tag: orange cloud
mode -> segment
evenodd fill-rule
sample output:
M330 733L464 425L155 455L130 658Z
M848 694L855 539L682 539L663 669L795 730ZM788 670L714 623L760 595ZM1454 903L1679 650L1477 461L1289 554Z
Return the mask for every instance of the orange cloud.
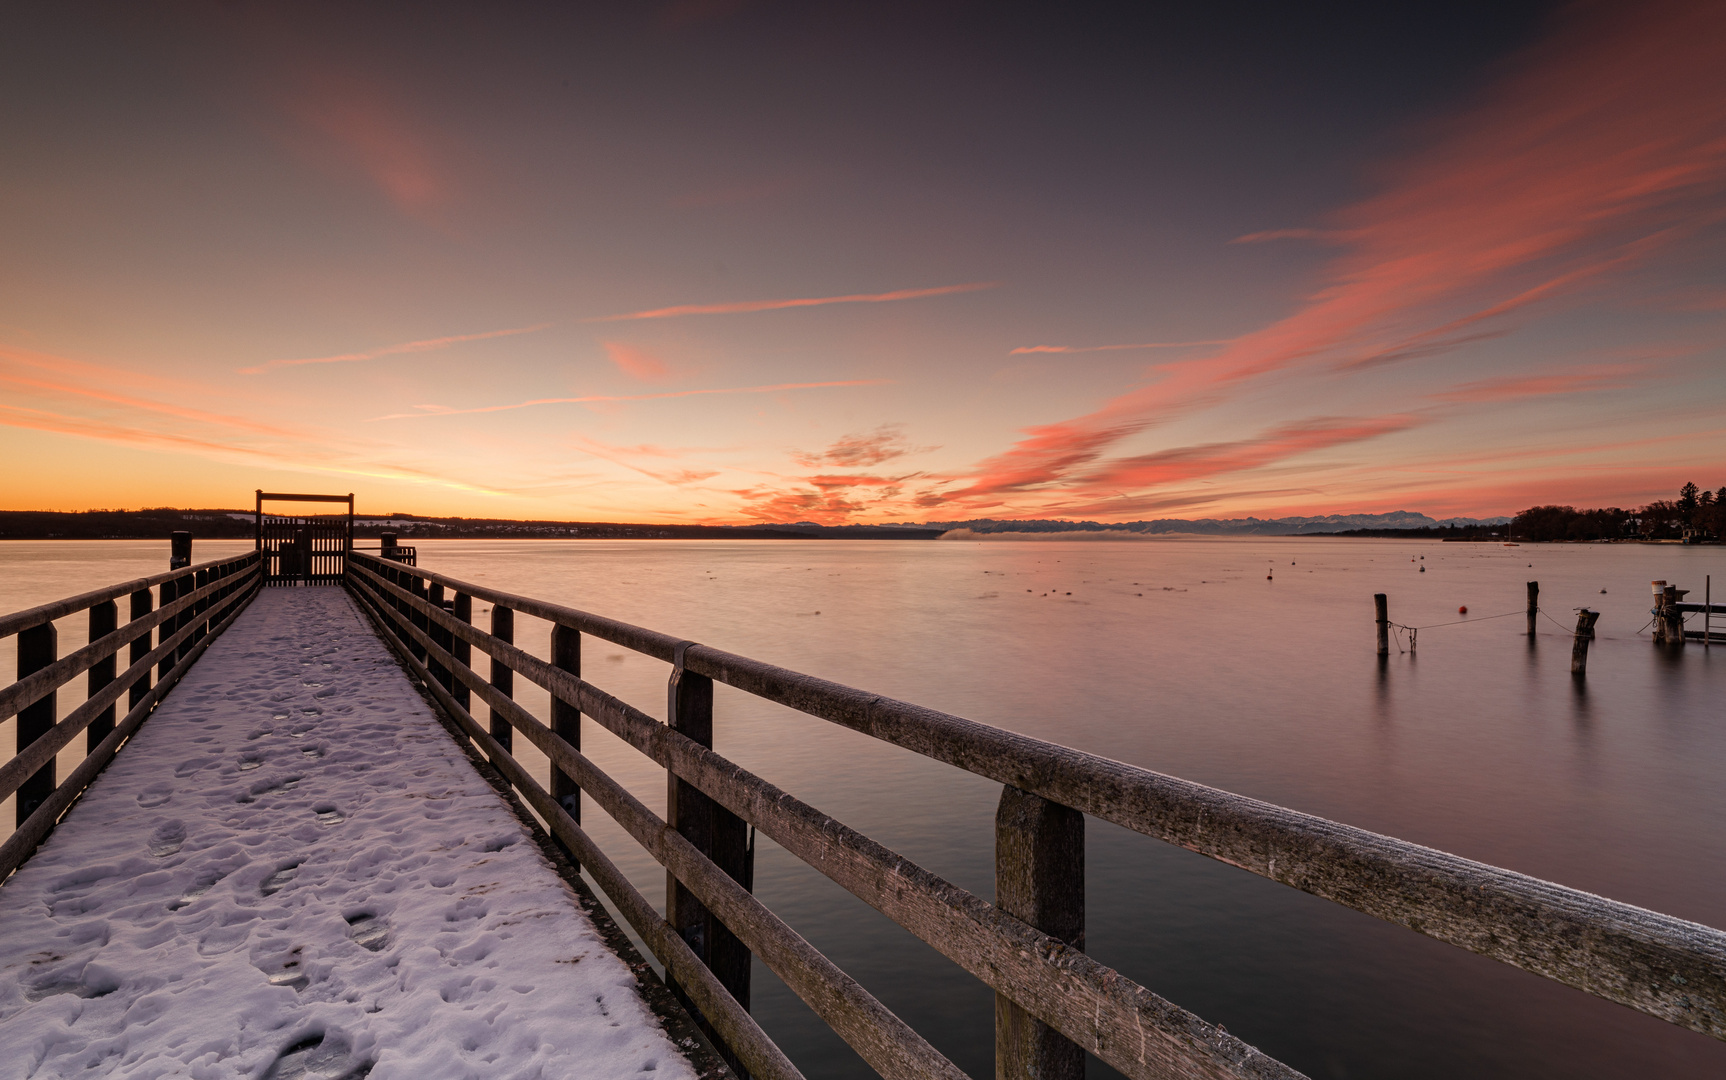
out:
M389 414L369 419L384 420L500 412L551 404L577 404L657 400L696 396L759 393L809 389L881 385L890 384L893 380L870 379L799 383L789 383L750 387L704 389L636 395L591 395L576 397L534 399L510 404L460 409L436 405L419 405L420 412Z
M1571 21L1553 40L1530 51L1519 69L1439 131L1427 150L1389 171L1385 191L1338 214L1336 238L1346 246L1306 305L1287 318L1236 339L1214 356L1160 365L1153 384L1119 395L1087 415L1032 428L1010 449L979 464L972 489L979 493L1058 483L1094 465L1110 445L1168 416L1216 401L1255 380L1294 367L1345 369L1427 357L1505 332L1505 316L1570 296L1683 240L1726 217L1717 206L1726 178L1726 83L1720 79L1720 41L1726 40L1726 5L1670 2L1623 8L1593 6L1571 9Z
M624 374L643 382L664 382L670 377L670 370L663 361L642 349L622 342L601 342L602 346L611 360Z
M277 367L364 361L384 356L416 353L436 350L467 342L531 333L551 327L552 323L539 323L531 326L413 341L386 346L367 351L310 358L272 360L260 365L237 369L238 373L257 374Z
M979 291L997 287L1000 282L982 282L931 288L902 290L875 294L851 294L826 297L748 301L716 304L675 306L586 319L585 322L606 322L668 318L692 315L748 313L773 310L853 303L884 303Z
M1232 339L1213 339L1178 342L1161 342L1101 345L1097 346L1057 346L1043 345L1013 348L1009 355L1047 353L1061 354L1106 351L1154 349L1174 349L1191 347L1229 344Z
M804 453L794 454L793 458L800 464L813 468L828 464L850 467L876 465L914 451L905 441L902 425L888 424L867 435L857 434L843 436L830 445L827 450L814 454Z

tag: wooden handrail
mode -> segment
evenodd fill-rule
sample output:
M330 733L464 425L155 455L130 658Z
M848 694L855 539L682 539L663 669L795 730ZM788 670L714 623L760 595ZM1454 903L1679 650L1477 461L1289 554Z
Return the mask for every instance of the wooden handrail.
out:
M200 624L188 623L72 711L40 737L18 750L14 757L0 767L0 800L12 795L25 780L57 755L75 736L127 692L133 680L148 673L157 662L171 656L190 639ZM240 601L232 600L211 617L212 621L222 618L231 606ZM238 582L225 578L224 585L244 584L248 579L242 578Z
M139 618L123 624L117 629L0 690L0 721L9 718L50 691L57 689L102 660L113 655L143 632L150 630L198 603L237 583L235 577L231 575L216 579ZM184 576L192 571L181 570L176 576Z
M586 682L486 634L364 567L355 567L371 587L419 611L446 632L464 638L592 718L771 837L786 849L912 932L998 992L1009 997L1129 1077L1297 1078L1300 1074L1076 950L1006 914ZM676 836L578 752L438 644L431 634L408 622L407 629L423 648L526 736L679 879L686 878L640 822L643 813L665 833ZM759 902L737 900L749 895L714 867L707 883L722 893L716 900L690 880L685 882L756 952L759 939L731 920L752 915ZM872 1030L855 1031L851 1011L834 1004L830 1015L769 959L770 966L883 1075L905 1075L894 1057L877 1062L867 1049Z
M226 610L225 617L188 648L187 652L127 714L125 718L80 763L0 846L0 882L17 869L112 758L124 742L134 734L161 700L220 634L231 625L258 591L256 586L238 594Z
M784 982L875 1069L886 1077L966 1079L963 1073L907 1025L629 793L523 709L442 648L427 630L385 614L385 618L403 629L538 746L646 850L707 904ZM401 649L441 702L474 735L481 728L432 675L431 666ZM414 595L362 569L374 584L419 607L447 628L458 621Z
M139 590L226 565L242 564L257 558L257 551L252 551L240 556L232 556L124 582L5 615L0 617L0 637L12 635L22 630L73 614L98 603L117 599Z
M1726 1040L1726 935L1718 930L1461 857L806 675L698 644L683 653L689 671L1176 845L1711 1036ZM478 586L428 570L397 569L669 661L678 639L573 609ZM422 611L425 616L531 677L521 653L466 624L447 626L443 612Z

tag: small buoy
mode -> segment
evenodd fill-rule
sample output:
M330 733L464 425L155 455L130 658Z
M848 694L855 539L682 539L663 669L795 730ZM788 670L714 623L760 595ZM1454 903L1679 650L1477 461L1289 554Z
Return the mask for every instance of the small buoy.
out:
M1603 588L1600 591L1601 594L1606 594L1607 590Z
M1425 572L1425 568L1424 566L1420 566L1418 571L1423 573Z
M1465 605L1459 607L1458 612L1460 614L1467 614L1468 609Z
M1267 580L1273 580L1273 575L1269 574L1267 574Z

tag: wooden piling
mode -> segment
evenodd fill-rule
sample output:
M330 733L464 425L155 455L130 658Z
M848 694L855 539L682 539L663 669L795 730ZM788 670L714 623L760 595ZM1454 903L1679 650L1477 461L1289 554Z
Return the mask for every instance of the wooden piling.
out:
M996 908L1082 952L1084 948L1084 814L1009 785L1004 785L995 820ZM1086 1072L1084 1050L999 992L995 997L995 1080L1082 1080Z
M1389 627L1387 594L1374 594L1377 630L1377 655L1381 657L1389 656Z
M88 610L88 641L93 644L116 630L118 623L118 607L112 599L92 605ZM87 675L87 700L95 697L116 678L116 655L111 653L90 666ZM92 754L113 729L116 719L116 706L112 702L93 719L86 730L86 752Z
M498 640L507 643L514 643L514 609L494 604L491 614L491 635ZM489 707L489 731L505 752L513 753L513 728L506 716L497 707ZM489 683L507 698L513 698L513 670L497 657L493 656L490 661Z
M1527 585L1526 636L1533 639L1536 635L1536 624L1539 607L1538 603L1539 585L1538 581L1529 581Z
M1575 676L1585 676L1589 646L1594 636L1594 626L1600 613L1587 608L1579 608L1577 612L1577 623L1573 635L1573 648L1571 666L1571 673Z

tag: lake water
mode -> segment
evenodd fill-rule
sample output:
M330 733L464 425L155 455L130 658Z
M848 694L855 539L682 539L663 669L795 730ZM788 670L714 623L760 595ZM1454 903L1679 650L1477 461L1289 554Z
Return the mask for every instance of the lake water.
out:
M1656 545L1549 547L1293 538L1243 540L899 542L851 541L417 541L421 565L496 588L548 599L1715 926L1726 925L1726 651L1656 649L1647 636L1650 578L1671 580L1701 598L1705 574L1726 577L1726 549ZM1113 826L1087 821L1088 948L1099 960L1314 1077L1726 1076L1726 1045ZM999 786L857 734L718 687L715 748L823 810L985 898L992 897L992 819ZM761 837L755 889L765 902L976 1078L992 1075L992 995L958 968ZM14 609L166 567L166 543L0 543L0 610ZM758 963L753 1011L810 1077L873 1075ZM588 638L582 663L589 680L661 717L667 665ZM664 808L664 773L588 720L584 749L655 809ZM583 822L650 898L661 898L664 874L589 802ZM1374 658L1372 593L1388 592L1393 621L1424 627L1417 652ZM1568 675L1574 607L1602 611L1585 686ZM1524 581L1540 580L1545 617L1535 640L1523 637ZM546 624L519 617L518 640L544 656ZM62 650L83 641L82 618L61 623ZM200 561L250 545L200 542ZM518 681L520 699L543 717L546 699ZM0 755L11 756L15 721L0 725Z

